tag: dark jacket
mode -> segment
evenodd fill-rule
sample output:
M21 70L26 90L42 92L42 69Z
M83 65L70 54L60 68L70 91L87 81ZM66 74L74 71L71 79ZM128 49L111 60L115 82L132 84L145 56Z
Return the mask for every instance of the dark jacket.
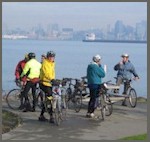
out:
M124 78L125 79L131 80L130 79L132 78L132 74L136 77L138 77L138 74L137 74L135 69L133 65L129 60L128 62L126 62L120 65L121 64L117 64L114 66L114 70L118 71L117 75L119 78L119 76Z

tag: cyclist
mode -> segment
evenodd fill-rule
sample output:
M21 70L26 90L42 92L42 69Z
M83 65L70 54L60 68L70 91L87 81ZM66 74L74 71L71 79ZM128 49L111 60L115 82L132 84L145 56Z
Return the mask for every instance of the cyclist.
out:
M42 54L41 57L41 64L45 58L46 60L46 55L44 54Z
M16 69L15 69L15 77L17 78L15 80L17 86L20 86L22 84L25 85L26 82L26 76L23 77L22 79L20 80L20 76L27 61L30 59L28 58L28 54L25 54L25 58L22 60L18 62L17 66L16 66ZM20 82L20 81L22 81ZM20 84L20 83L22 83Z
M47 51L47 55L45 60L43 61L40 75L40 81L41 79L40 87L45 93L45 99L48 96L52 96L52 85L51 83L53 79L54 81L55 77L55 53L53 51L49 51L48 53ZM43 103L42 105L42 109L39 117L39 121L45 121L47 120L44 115L45 111L45 107ZM50 113L49 111L50 117L50 123L54 123L53 112L52 113L52 108L50 108Z
M129 80L131 80L132 76L132 74L133 74L135 78L134 78L135 80L139 79L139 77L135 69L134 65L130 62L129 57L130 56L126 53L125 53L121 55L122 59L121 61L114 66L114 70L117 71L118 71L117 76L116 85L120 86L120 84L122 84L124 79ZM126 85L125 83L123 94L126 94ZM122 104L123 106L127 106L125 99ZM120 90L114 90L117 92Z
M25 54L25 58L23 60L19 61L16 67L15 72L15 81L17 86L21 87L25 86L26 82L26 76L23 76L21 79L20 76L27 61L29 60L28 55L29 54ZM21 106L20 104L19 109L23 109L24 105L23 107L23 97L22 95L20 99L20 102Z
M27 80L27 82L24 89L22 93L22 97L23 95L25 99L25 107L23 111L24 112L29 111L33 111L34 113L35 109L36 97L35 98L36 85L39 80L41 65L42 64L38 62L35 58L36 57L35 53L32 53L32 52L28 54L29 60L25 65L25 66L21 75L21 77L22 77L28 73ZM32 89L33 100L33 104L32 108L31 108L28 98L28 93L30 89L31 87Z
M90 90L90 100L88 104L88 110L86 116L89 117L94 117L95 106L96 100L99 96L98 91L99 93L100 85L102 82L102 78L105 77L105 72L101 65L101 56L99 55L97 55L93 57L93 62L90 63L87 68L87 76L88 86Z

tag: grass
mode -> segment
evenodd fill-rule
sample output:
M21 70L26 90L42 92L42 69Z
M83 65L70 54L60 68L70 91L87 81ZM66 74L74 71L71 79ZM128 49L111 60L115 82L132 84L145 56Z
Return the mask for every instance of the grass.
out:
M139 135L131 136L120 139L122 140L146 140L147 138L147 134L141 134Z
M4 110L2 110L2 134L8 132L12 129L16 127L16 125L17 127L19 123L20 125L21 121L20 117L19 117L15 114L11 112Z

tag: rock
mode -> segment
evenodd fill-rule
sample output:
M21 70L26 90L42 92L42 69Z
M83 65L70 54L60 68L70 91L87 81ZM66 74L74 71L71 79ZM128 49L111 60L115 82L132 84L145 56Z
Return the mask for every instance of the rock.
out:
M140 102L147 102L147 98L143 97L142 98L141 96L137 98L137 101Z

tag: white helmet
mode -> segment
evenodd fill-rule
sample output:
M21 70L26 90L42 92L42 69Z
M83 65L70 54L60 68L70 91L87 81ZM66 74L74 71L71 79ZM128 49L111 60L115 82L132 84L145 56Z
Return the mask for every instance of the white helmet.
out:
M101 60L101 56L97 54L97 55L94 56L93 59L94 62L99 62L97 61Z
M122 57L128 57L130 56L126 53L125 53L120 56Z

